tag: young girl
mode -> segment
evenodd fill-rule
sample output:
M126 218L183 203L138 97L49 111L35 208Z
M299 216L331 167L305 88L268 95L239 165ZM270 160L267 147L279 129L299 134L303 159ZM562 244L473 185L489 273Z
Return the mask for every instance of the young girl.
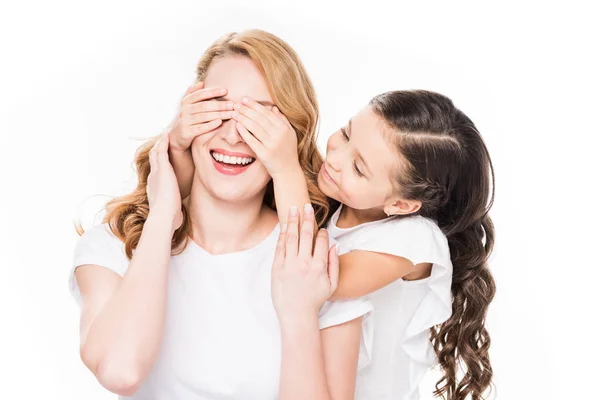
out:
M495 294L495 285L486 262L494 243L494 229L488 213L493 199L493 169L487 149L474 123L447 98L439 94L425 91L394 91L379 95L328 140L326 160L319 168L318 184L323 193L340 203L327 224L328 233L338 242L340 282L332 298L340 299L357 297L368 294L373 303L374 330L372 337L366 337L370 350L370 364L358 372L355 399L394 399L413 400L419 398L419 384L427 369L439 362L444 375L436 386L435 394L452 400L481 399L491 384L492 370L488 353L490 338L484 325L487 309ZM296 134L276 107L263 105L244 97L242 104L235 104L232 115L239 133L273 177L278 213L281 222L286 223L288 206L304 204L308 199L305 180L300 172L296 154ZM190 132L183 116L170 132L174 143L192 140L194 133ZM179 155L173 161L179 165L180 186L185 191L186 184L181 172L192 168ZM458 376L459 366L465 372L463 377ZM232 160L216 160L227 163Z

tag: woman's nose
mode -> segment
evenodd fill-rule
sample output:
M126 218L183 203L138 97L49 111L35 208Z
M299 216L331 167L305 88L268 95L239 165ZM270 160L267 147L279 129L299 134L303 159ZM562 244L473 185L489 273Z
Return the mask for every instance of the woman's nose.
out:
M222 125L219 130L220 130L219 134L229 145L233 146L243 141L243 139L239 133L236 128L236 122L234 119L231 119L223 121Z

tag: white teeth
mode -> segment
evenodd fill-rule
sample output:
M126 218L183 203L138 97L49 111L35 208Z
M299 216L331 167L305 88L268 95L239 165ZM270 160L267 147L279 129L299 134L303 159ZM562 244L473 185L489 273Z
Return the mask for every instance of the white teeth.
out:
M234 156L229 156L218 153L213 151L211 154L214 159L220 162L230 164L236 164L245 165L250 163L255 160L254 159L250 157L243 157L245 158Z

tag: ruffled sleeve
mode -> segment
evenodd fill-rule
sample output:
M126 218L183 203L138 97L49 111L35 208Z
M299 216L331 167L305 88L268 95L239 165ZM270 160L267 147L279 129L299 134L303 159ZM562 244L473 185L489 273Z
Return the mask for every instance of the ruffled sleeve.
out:
M367 232L363 232L352 245L352 250L360 250L377 252L395 255L410 260L413 264L426 263L432 263L431 277L413 283L427 285L426 293L420 302L408 324L403 335L402 347L413 362L430 366L436 362L436 357L429 339L430 328L446 321L452 315L452 298L451 294L452 272L452 266L447 239L434 221L421 217L409 217L389 220L372 228ZM413 282L407 280L404 285L410 286ZM414 382L419 382L421 377L415 376ZM423 371L420 367L413 371Z

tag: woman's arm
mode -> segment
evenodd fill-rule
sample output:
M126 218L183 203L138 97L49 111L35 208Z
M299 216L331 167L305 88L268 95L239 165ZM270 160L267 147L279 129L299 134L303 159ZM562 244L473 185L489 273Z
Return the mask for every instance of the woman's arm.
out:
M157 356L162 335L164 324L168 262L170 257L172 232L168 228L172 223L172 218L150 215L144 226L138 247L126 272L122 279L114 272L104 267L93 265L84 265L77 268L75 274L82 295L81 334L80 352L82 360L106 389L122 396L130 396L135 393L150 370Z
M168 269L173 232L182 224L181 198L174 173L168 158L169 135L162 135L149 153L150 171L147 187L149 214L144 224L139 242L128 268L122 279L115 273L99 265L83 265L76 268L75 275L82 297L81 335L80 350L83 362L92 371L103 386L120 395L129 396L135 393L149 372L158 354L164 324Z
M326 400L353 399L361 326L361 318L319 331L318 311L336 288L338 276L338 260L334 249L329 250L328 233L324 230L319 231L313 250L314 213L311 206L303 210L304 216L301 231L299 232L299 215L291 210L287 223L287 229L283 229L278 242L272 273L272 292L273 302L280 322L282 343L282 361L279 400L307 399Z
M354 398L361 331L362 317L354 320L319 331L318 321L316 317L293 326L282 327L282 366L279 399L284 400L304 399L327 400L350 400Z

